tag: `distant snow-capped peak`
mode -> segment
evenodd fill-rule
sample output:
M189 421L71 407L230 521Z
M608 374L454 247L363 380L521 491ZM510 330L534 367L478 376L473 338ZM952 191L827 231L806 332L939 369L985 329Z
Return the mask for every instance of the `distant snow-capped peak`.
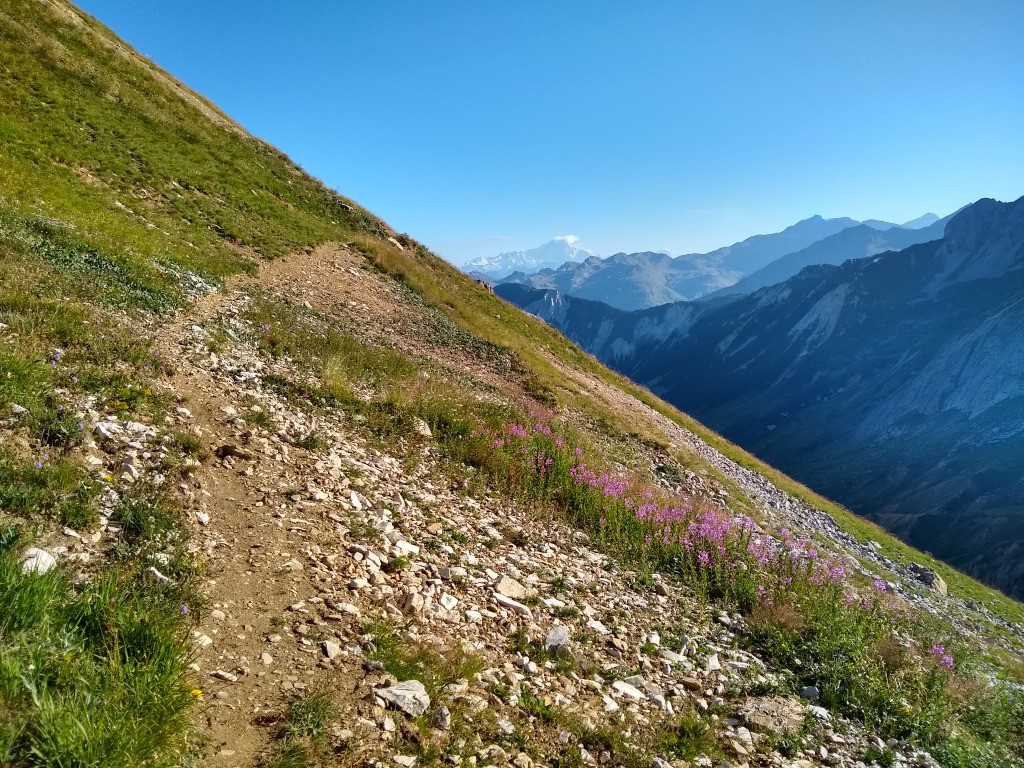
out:
M492 257L480 257L466 262L463 269L468 272L480 272L499 280L514 272L534 273L544 269L556 269L566 262L577 262L585 260L593 255L580 246L580 237L571 234L558 236L543 245L530 249L505 252Z

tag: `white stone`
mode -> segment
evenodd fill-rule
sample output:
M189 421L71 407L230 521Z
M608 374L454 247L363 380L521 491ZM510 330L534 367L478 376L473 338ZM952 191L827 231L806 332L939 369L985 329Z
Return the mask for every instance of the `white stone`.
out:
M507 597L499 593L495 593L494 598L497 603L503 607L507 608L518 614L526 617L532 619L533 617L531 609L525 605Z
M517 581L506 576L501 576L494 585L496 592L509 598L520 601L527 597L528 591L524 586Z
M33 573L41 575L46 573L56 566L57 562L55 558L47 551L36 547L29 547L22 552L21 557L21 567L22 573Z
M556 625L547 633L544 643L545 650L551 652L555 652L568 645L570 638L570 631L568 627L564 625Z
M612 689L624 696L631 699L639 701L647 698L644 693L632 685L622 680L617 680L612 683Z
M375 691L376 695L411 716L416 717L421 715L430 707L430 699L423 684L416 680L408 680L387 688L382 688Z
M587 622L587 627L602 635L610 634L610 630L607 629L603 623L596 619L592 619Z
M441 606L447 610L451 610L455 608L458 603L458 599L451 595L444 592L439 599Z
M403 540L400 540L396 542L395 541L393 549L400 556L418 555L420 550L418 546L409 543Z
M332 660L338 656L341 652L341 648L338 644L331 641L324 641L321 646L324 655L327 659Z

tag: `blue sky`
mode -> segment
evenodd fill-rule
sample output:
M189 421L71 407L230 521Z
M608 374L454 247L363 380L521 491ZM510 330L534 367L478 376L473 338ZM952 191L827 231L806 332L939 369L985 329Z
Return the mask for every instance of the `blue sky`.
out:
M281 148L308 171L454 261L540 244L557 235L576 234L590 250L606 255L622 250L705 251L759 233L776 231L812 214L905 221L929 210L942 215L983 196L1010 201L1024 194L1024 3L1018 2L734 2L530 2L336 2L204 0L80 0L80 5L157 63L218 104L251 132Z

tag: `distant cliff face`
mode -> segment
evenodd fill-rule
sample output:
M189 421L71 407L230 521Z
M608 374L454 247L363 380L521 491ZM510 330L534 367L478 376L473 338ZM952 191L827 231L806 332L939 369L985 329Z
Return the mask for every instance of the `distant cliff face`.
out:
M542 292L506 296L559 328L584 348L792 475L952 563L1019 596L1024 589L1024 456L1024 198L1010 204L982 199L949 219L942 239L834 266L808 267L789 280L746 295L701 304L683 303L636 312L614 312L595 304Z

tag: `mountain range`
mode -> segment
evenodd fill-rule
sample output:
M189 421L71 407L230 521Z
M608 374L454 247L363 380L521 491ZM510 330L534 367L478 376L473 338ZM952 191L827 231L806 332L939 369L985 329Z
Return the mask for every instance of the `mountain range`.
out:
M514 273L530 273L559 267L567 263L579 262L595 256L579 246L580 239L573 235L557 237L546 243L533 249L504 252L492 257L480 257L466 262L463 266L463 270L478 278L488 281L500 280Z
M808 266L784 282L707 302L684 302L630 312L559 293L506 284L497 286L498 294L547 320L586 350L780 468L925 549L1014 594L1024 594L1024 472L1019 464L1024 448L1024 200L1009 203L983 199L926 228L945 226L942 238L837 264ZM863 246L863 225L846 230L858 249Z
M903 225L874 220L860 222L846 217L829 219L816 215L795 224L778 233L752 236L743 241L706 253L672 257L662 252L619 253L604 259L593 257L538 270L522 268L499 278L496 282L519 283L535 288L556 290L576 297L596 300L626 310L640 309L678 301L712 297L724 293L742 292L785 279L809 263L840 263L844 260L941 237L942 223L935 214L927 214Z

